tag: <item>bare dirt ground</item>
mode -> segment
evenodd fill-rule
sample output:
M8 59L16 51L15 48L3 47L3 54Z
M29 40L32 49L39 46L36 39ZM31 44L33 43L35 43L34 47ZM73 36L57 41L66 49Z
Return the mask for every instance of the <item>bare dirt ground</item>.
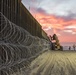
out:
M34 60L31 64L29 68L31 69L29 71L28 69L28 74L26 75L76 75L76 51L48 51L42 54Z

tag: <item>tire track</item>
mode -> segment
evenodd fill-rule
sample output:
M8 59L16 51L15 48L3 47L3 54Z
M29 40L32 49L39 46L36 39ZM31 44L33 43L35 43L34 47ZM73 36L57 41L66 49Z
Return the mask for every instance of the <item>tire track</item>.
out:
M55 60L55 53L54 55L52 51L51 53L52 59L50 57L49 63L46 69L42 74L43 75L49 75L54 66Z
M68 65L67 66L68 72L69 70L69 75L76 75L76 64L74 60L76 57L74 59L74 56L73 55L69 53L70 55L70 56L67 54L68 55L64 54L66 56L67 60L68 61L66 61Z
M30 74L27 75L76 75L76 60L75 62L76 58L76 53L75 52L63 51L48 51L44 54L43 54L37 58L36 59L33 64L33 62L32 61L33 65L32 64L31 69ZM39 66L36 66L37 65Z
M42 58L43 57L43 60L41 60L41 61L45 61L43 63L39 64L37 68L35 66L37 65L37 64L41 62L39 60L38 63L36 63L32 66L35 67L34 69L32 70L30 75L40 75L41 72L42 72L42 71L47 64L50 57L50 53L47 53L46 56L47 57L46 60L44 60L45 59L45 56L43 55L40 58ZM36 61L37 62L37 61ZM31 68L32 69L32 68ZM35 70L35 71L34 71Z
M36 75L44 75L45 72L50 64L53 60L53 57L50 51L50 54L48 58L45 63L45 64L42 65L38 70ZM50 63L50 61L51 61L51 62ZM47 75L47 74L46 73L46 75Z

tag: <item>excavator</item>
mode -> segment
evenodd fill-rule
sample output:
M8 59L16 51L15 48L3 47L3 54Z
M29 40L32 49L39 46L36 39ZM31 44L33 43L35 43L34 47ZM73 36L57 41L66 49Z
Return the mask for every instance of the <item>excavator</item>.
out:
M63 48L60 44L59 40L56 34L54 34L51 38L50 36L52 43L52 50L63 50Z

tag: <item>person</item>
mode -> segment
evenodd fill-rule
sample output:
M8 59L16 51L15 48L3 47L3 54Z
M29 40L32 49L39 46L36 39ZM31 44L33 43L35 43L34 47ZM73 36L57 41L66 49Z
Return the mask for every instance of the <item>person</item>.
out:
M69 50L71 50L71 47L69 45Z
M75 45L74 43L73 48L75 51Z
M52 36L50 34L49 38L51 42L52 40Z
M53 48L52 37L53 36L49 35L50 47L51 50L53 50Z

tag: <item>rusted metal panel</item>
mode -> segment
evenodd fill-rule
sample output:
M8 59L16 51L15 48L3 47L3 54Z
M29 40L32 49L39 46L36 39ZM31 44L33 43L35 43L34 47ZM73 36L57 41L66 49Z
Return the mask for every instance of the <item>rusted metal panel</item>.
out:
M41 26L37 21L26 8L21 2L21 0L14 0L16 1L12 0L0 0L1 5L1 9L0 10L2 13L2 14L6 16L9 20L17 25L22 27L32 34L32 35L42 37L42 31Z

